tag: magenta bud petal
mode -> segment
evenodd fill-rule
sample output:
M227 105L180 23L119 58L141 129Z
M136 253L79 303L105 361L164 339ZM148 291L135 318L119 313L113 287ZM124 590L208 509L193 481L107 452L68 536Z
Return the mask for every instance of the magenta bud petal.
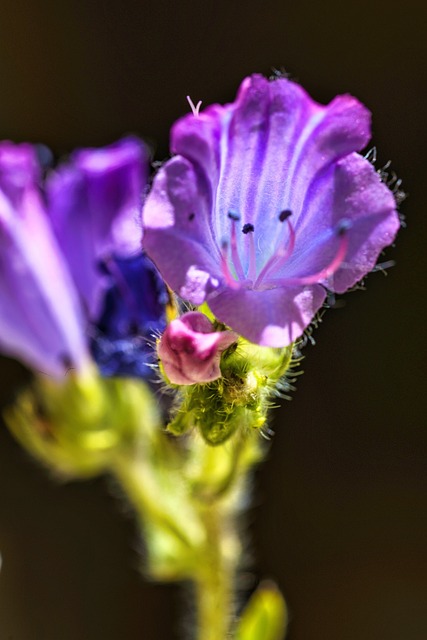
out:
M186 385L211 382L221 377L220 360L222 352L238 339L238 335L232 331L214 331L213 325L205 315L199 312L188 312L179 318L172 321L167 327L158 344L158 355L162 363L165 374L173 384Z

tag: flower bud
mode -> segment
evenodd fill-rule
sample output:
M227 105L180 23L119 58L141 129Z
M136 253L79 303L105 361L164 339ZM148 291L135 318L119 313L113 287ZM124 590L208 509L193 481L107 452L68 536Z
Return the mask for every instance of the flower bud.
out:
M214 331L214 326L206 316L199 312L189 312L174 320L168 325L159 342L157 351L165 374L171 383L179 385L188 385L211 382L221 377L220 363L221 353L230 346L238 339L238 335L231 331Z
M84 375L75 376L72 372L62 383L43 375L36 378L32 386L23 391L12 406L8 407L5 415L6 423L15 437L25 449L57 475L64 478L84 478L96 476L112 467L118 456L133 450L141 439L149 440L158 429L159 419L157 404L148 386L143 381L123 378L101 378L93 368Z

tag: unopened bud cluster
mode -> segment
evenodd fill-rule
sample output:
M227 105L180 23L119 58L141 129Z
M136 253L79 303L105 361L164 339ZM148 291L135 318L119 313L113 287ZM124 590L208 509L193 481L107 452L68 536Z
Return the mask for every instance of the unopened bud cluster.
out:
M292 346L280 349L259 346L249 343L232 332L214 324L201 312L189 312L169 324L158 344L158 356L167 381L179 386L179 391L176 412L167 429L178 436L195 427L199 429L206 442L212 445L219 445L229 438L237 429L261 429L265 426L268 408L278 383L290 365L292 353Z

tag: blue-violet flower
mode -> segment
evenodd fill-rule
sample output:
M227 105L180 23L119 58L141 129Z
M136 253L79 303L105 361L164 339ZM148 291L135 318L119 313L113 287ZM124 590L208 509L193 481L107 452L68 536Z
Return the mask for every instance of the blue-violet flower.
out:
M351 287L373 268L382 249L393 241L399 226L394 197L368 160L357 153L366 146L370 138L370 112L352 96L339 96L326 106L315 103L299 85L287 79L269 81L257 74L244 80L235 102L224 106L214 105L199 113L198 109L176 122L172 130L171 147L175 155L158 172L143 210L144 246L170 287L196 307L206 301L217 318L252 342L273 347L285 347L301 335L325 300L328 291L342 293Z
M103 149L83 150L73 154L68 164L49 174L45 185L42 184L35 148L28 144L0 143L0 347L3 352L21 359L31 367L60 379L70 367L80 372L90 364L92 353L104 375L145 375L149 372L147 339L165 326L164 305L166 292L152 264L140 250L140 207L148 173L148 158L146 148L136 139L126 139Z

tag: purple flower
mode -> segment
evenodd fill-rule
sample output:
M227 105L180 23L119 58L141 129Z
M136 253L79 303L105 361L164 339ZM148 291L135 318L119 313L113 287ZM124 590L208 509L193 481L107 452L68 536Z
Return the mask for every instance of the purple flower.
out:
M342 294L373 268L382 249L393 241L399 225L393 196L370 163L356 152L364 148L370 137L370 115L366 108L351 96L338 96L327 107L315 103L300 86L286 79L271 81L255 75L244 80L235 102L224 106L214 105L199 114L188 115L177 122L173 128L171 147L176 155L160 169L143 211L144 246L170 287L196 306L206 301L217 318L248 339L263 346L285 347L301 335L325 300L328 290Z
M43 190L34 148L26 144L0 143L0 345L3 352L21 359L35 369L58 378L62 377L70 367L80 371L89 365L92 354L104 375L146 375L149 371L147 342L152 332L162 330L165 324L164 307L165 290L153 266L140 249L141 233L138 214L148 171L147 151L137 140L127 139L104 149L79 151L69 163L50 175Z
M172 383L180 385L189 385L197 383L208 383L221 377L220 360L222 352L233 344L238 339L238 335L231 331L214 331L213 325L205 315L199 312L188 312L169 323L158 344L158 355L161 361L166 375Z
M147 183L148 171L148 161L146 149L135 139L125 139L106 148L79 150L72 155L69 163L51 175L46 187L48 200L48 209L54 231L80 293L91 317L96 317L100 311L103 293L109 282L108 276L99 264L114 255L118 257L127 257L141 253L141 241L140 216L142 193Z
M30 365L53 376L61 377L70 366L82 370L88 362L89 358L84 337L85 322L80 303L69 272L59 250L48 221L38 186L40 180L39 169L33 148L26 144L17 146L4 141L0 146L0 344L3 352L18 357Z

